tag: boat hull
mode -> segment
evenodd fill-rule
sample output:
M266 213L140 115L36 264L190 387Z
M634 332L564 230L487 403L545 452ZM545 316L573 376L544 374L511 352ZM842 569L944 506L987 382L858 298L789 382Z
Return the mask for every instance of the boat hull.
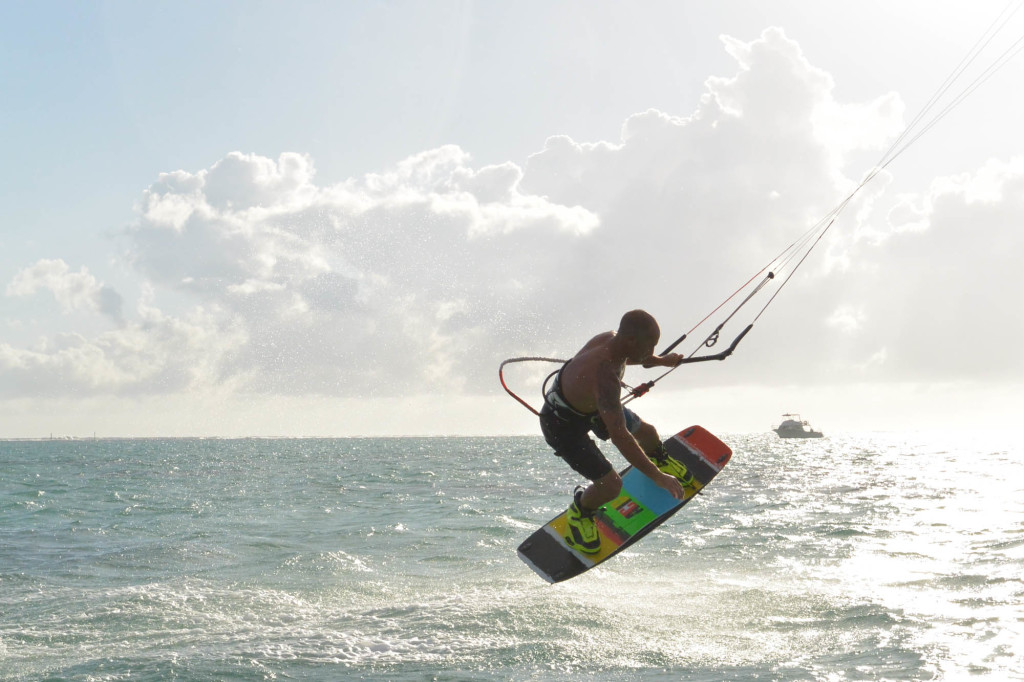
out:
M823 433L815 431L790 431L777 429L773 429L778 436L782 438L795 438L799 439L816 438L823 438Z

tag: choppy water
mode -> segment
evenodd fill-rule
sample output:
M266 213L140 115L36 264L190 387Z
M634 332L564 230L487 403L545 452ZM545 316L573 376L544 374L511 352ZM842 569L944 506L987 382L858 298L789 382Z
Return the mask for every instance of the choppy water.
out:
M723 437L736 451L731 464L699 499L630 551L574 581L550 587L515 557L518 541L564 506L576 478L537 438L277 440L146 440L0 442L0 679L7 680L757 680L891 680L1024 679L1024 450L1013 440L981 442L916 434L878 434L793 443L767 435Z

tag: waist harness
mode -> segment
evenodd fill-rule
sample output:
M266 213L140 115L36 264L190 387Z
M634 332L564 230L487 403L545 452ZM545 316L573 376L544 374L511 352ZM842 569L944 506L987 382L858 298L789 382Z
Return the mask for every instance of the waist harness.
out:
M589 423L599 416L597 412L587 413L581 412L572 407L563 395L561 385L561 376L567 363L554 374L554 379L549 390L545 392L544 399L545 405L558 417L566 421L575 421L584 420Z

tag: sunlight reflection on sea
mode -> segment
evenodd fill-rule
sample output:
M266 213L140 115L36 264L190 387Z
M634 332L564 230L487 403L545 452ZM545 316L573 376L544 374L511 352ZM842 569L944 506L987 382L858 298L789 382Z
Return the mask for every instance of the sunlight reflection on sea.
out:
M724 435L735 458L704 494L659 530L608 563L567 583L549 587L515 557L517 543L566 504L576 476L535 438L432 438L309 440L161 440L0 443L0 679L217 679L686 680L1024 679L1024 461L1018 439L881 433L832 436L816 441L782 441L772 434Z

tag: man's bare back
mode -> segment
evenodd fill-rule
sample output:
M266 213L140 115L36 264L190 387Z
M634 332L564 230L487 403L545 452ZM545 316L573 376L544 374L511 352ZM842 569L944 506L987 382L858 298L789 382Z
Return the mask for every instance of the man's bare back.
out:
M596 336L586 343L583 347L562 370L560 382L564 399L576 410L585 414L598 413L598 394L599 378L607 381L609 377L614 377L617 381L622 379L626 364L625 360L613 356L612 342L616 336L615 332L609 331Z

